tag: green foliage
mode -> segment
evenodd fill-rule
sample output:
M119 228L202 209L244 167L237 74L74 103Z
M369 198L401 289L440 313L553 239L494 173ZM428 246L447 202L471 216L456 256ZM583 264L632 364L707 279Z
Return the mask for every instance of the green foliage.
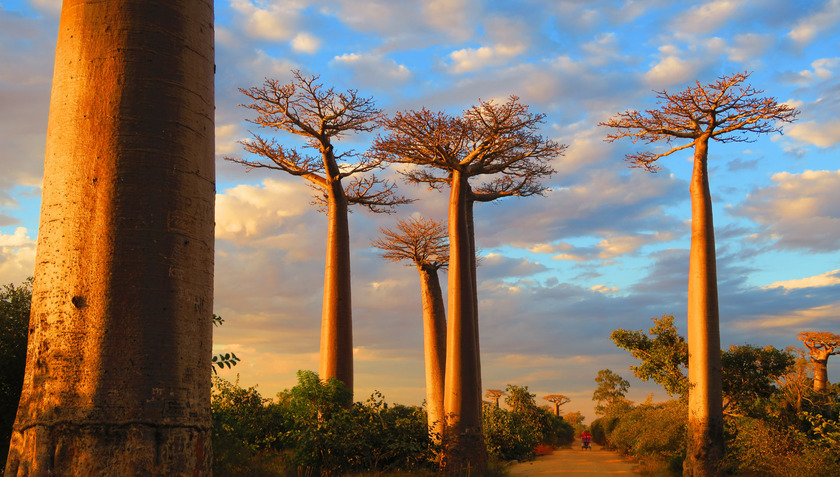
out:
M292 418L276 406L265 405L269 402L261 396L255 387L243 388L238 385L238 381L231 383L214 375L211 406L213 425L213 475L229 476L248 475L281 475L286 464L281 448L281 439Z
M28 330L32 292L32 280L31 276L18 286L11 284L4 285L0 291L0 360L3 364L0 368L0 470L4 467L8 452L8 447L22 388L25 370Z
M664 461L668 461L679 456L684 456L687 415L687 408L685 402L681 400L673 400L657 404L646 403L633 408L619 417L615 422L606 440L609 447L629 455L654 457Z
M609 407L613 407L623 401L630 386L628 382L616 373L608 369L603 369L599 371L595 381L598 385L593 394L592 400L597 402L595 410L597 415L604 415Z
M224 369L226 365L229 368L236 365L240 360L234 353L222 353L224 354L214 355L211 361L213 365L219 366L219 368ZM218 374L215 366L211 367L214 374Z
M766 412L768 401L778 390L775 384L776 380L790 369L793 365L795 360L791 352L777 349L771 346L760 348L748 344L740 346L731 346L729 350L723 351L721 356L723 393L727 400L725 410L738 413L757 417Z
M507 385L505 402L510 410L494 408L496 406L484 406L483 422L485 442L489 455L508 461L514 460L523 461L533 459L538 445L546 445L554 447L571 443L574 438L574 430L572 426L552 412L537 406L534 394L528 392L528 386Z
M350 404L350 392L335 378L323 383L313 371L299 371L297 386L278 394L278 402L262 398L255 388L242 389L237 383L230 383L218 377L214 378L213 409L214 431L214 475L284 475L295 470L313 475L320 473L343 473L372 471L404 471L430 469L434 466L435 449L428 433L426 414L422 408L387 404L381 394L375 393L364 403Z
M840 475L840 455L837 448L826 447L805 434L791 427L780 427L775 423L767 420L748 417L729 418L727 424L731 439L727 442L728 454L725 464L729 473L737 475L779 477Z
M688 365L688 346L683 337L679 335L675 326L673 315L666 314L659 318L653 318L654 326L649 330L650 336L646 335L642 330L630 331L619 329L612 332L610 336L617 346L630 352L633 356L641 361L641 366L631 366L634 375L644 381L652 380L661 385L670 396L686 397L688 390L688 379L685 373Z
M236 366L240 359L232 352L230 353L224 353L212 356L211 363L211 369L214 375L218 374L216 367L217 366L221 369L225 368L226 365L229 370L232 366ZM220 315L212 314L212 321L215 326L221 326L225 321Z

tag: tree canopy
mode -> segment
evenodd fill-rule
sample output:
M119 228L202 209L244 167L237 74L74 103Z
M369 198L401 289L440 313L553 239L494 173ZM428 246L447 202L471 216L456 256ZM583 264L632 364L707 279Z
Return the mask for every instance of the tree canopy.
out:
M652 380L662 386L669 395L685 397L688 390L688 379L685 374L688 364L688 347L684 338L678 334L674 321L673 315L666 314L659 318L653 318L654 326L649 330L650 336L646 334L641 330L631 331L620 329L613 331L610 336L617 346L630 352L633 356L641 361L640 365L630 367L635 376L645 381Z
M699 82L678 93L672 94L664 90L655 92L660 108L642 111L628 110L598 124L616 130L606 135L609 142L628 137L634 142L641 141L652 143L662 140L669 144L676 139L682 139L688 142L661 153L643 152L628 154L625 159L634 167L640 167L652 172L660 168L655 164L658 159L695 145L696 141L711 139L720 142L748 142L753 140L750 134L764 134L781 131L781 123L791 123L799 113L795 108L787 104L777 102L775 98L761 96L765 92L743 84L751 74L746 72L723 76L711 84L703 85Z

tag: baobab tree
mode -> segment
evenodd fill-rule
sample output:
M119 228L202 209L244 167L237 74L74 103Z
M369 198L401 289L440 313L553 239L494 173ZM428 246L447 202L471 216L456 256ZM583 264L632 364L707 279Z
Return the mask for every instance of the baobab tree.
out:
M711 84L691 86L676 94L660 91L656 92L660 107L643 113L635 110L625 111L600 124L615 130L606 136L609 142L624 138L651 143L685 141L663 152L645 152L628 154L625 159L633 166L653 172L658 169L657 160L688 148L693 148L694 165L690 185L692 216L687 310L689 358L688 452L685 476L720 475L719 462L724 454L719 319L714 232L707 162L710 141L726 142L747 142L753 140L751 135L781 132L781 124L793 121L798 113L792 106L778 103L774 98L761 96L763 92L744 84L750 73L740 73L722 77Z
M488 389L485 395L488 399L492 399L494 403L495 408L498 409L499 407L499 400L505 393L504 391L497 389Z
M840 335L827 332L802 332L798 334L798 339L801 340L810 352L810 358L814 365L814 391L820 392L825 390L827 385L827 361L830 356L840 354Z
M552 394L544 397L543 399L547 400L555 405L555 415L559 417L560 415L560 407L566 403L570 402L570 398L564 395L560 394Z
M348 218L349 204L363 205L373 212L389 212L395 206L409 201L396 193L394 184L383 181L369 173L381 167L382 160L363 158L352 150L336 153L333 143L346 134L373 131L381 114L372 99L359 96L357 91L336 92L334 88L324 88L317 76L308 76L295 69L292 82L285 84L267 78L262 86L239 90L253 102L244 106L257 114L249 121L260 128L285 132L305 138L305 148L316 150L317 156L305 155L295 148L285 147L274 138L251 132L251 139L240 141L246 151L260 157L256 160L231 157L225 159L251 168L262 168L281 171L307 180L316 191L315 201L326 209L328 220L320 351L319 375L321 379L336 378L353 391L353 353L349 225Z
M397 230L380 229L382 238L375 240L372 245L382 250L384 259L395 262L407 260L415 265L420 275L423 318L427 418L430 431L437 436L443 435L444 409L443 405L446 347L446 321L445 308L438 273L440 269L445 269L448 263L448 253L447 232L444 224L431 219L411 218L398 221Z
M210 368L212 333L214 226L214 17L212 1L64 0L61 11L45 155L44 180L25 376L4 475L209 475L211 471Z
M405 173L410 182L423 182L434 188L450 187L448 219L449 247L447 354L445 377L445 405L446 422L441 466L448 471L469 467L480 473L484 469L486 457L481 428L481 380L478 347L478 325L475 310L477 301L474 283L475 253L471 240L469 207L473 189L469 181L473 177L488 176L488 182L476 190L490 194L514 189L509 184L524 184L522 190L537 183L537 178L554 172L547 162L566 148L536 133L545 116L533 113L514 96L500 105L492 101L481 101L458 117L427 110L401 112L382 122L390 134L375 140L370 156L393 163L410 164L418 167Z

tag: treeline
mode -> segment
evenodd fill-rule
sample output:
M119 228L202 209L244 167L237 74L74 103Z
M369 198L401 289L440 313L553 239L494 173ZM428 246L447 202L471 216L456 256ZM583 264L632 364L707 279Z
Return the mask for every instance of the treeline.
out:
M719 474L770 477L840 475L840 384L825 385L812 377L821 375L819 367L824 364L808 358L808 352L792 347L782 351L769 345L763 348L742 344L721 352L724 410L725 453L720 464ZM681 475L686 458L688 412L687 345L673 324L673 316L667 315L655 320L649 335L641 331L616 330L611 336L618 346L630 351L642 363L631 368L637 377L659 383L674 399L659 403L653 403L650 397L644 403L636 404L625 399L630 384L611 370L601 370L596 380L598 386L592 398L598 403L596 410L602 416L591 424L591 431L595 442L639 460L643 469L650 474L664 476ZM813 337L814 333L800 333L800 339L806 340ZM811 350L814 342L804 341Z
M366 401L349 404L352 394L334 377L323 382L313 371L298 371L298 385L277 394L276 399L263 398L255 387L244 388L217 376L213 379L213 473L217 476L338 475L357 472L411 472L413 476L437 472L441 437L428 431L426 410L422 407L386 403L380 392L374 392ZM534 395L526 388L509 384L505 401L509 409L501 409L492 404L485 404L483 413L484 439L491 458L486 475L501 474L505 461L532 459L539 445L553 447L571 443L575 437L572 425L536 404Z

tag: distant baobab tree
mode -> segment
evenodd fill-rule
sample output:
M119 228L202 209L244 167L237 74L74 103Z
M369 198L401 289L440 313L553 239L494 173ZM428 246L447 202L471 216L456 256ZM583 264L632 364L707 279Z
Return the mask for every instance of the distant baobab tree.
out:
M648 152L628 154L626 160L634 167L640 167L652 172L658 169L656 161L683 149L693 148L694 167L690 185L692 217L687 313L689 358L688 452L685 477L721 475L720 463L724 449L719 319L713 218L707 162L710 141L727 142L747 142L753 140L748 134L765 134L782 131L779 123L791 123L799 112L794 107L776 102L774 98L760 96L763 92L744 84L750 73L740 73L722 77L711 84L691 86L674 95L664 91L656 92L660 108L643 112L631 110L621 113L600 124L615 130L606 136L609 142L624 138L650 143L662 141L668 144L676 140L685 142L660 153Z
M555 415L559 417L560 415L560 407L565 404L571 401L567 396L560 394L552 394L544 397L543 399L547 400L555 405Z
M338 154L334 148L334 142L346 134L373 131L381 114L372 99L359 96L356 90L337 92L318 83L319 76L307 76L295 70L293 80L286 84L267 78L262 86L239 90L253 102L243 106L257 113L256 118L248 120L260 128L285 132L306 138L306 147L314 150L317 156L308 156L294 148L284 147L274 139L252 132L252 139L240 141L245 150L261 158L257 160L229 157L225 159L245 166L249 169L262 168L281 171L305 179L317 191L315 201L326 208L328 220L321 335L319 377L323 379L336 378L353 391L353 354L351 285L348 207L353 204L363 205L373 212L388 212L395 206L409 201L396 193L394 184L383 181L369 173L381 167L382 159L361 158L352 149ZM344 179L351 181L345 185Z
M4 476L178 475L211 475L210 413L215 189L214 152L214 3L209 0L173 1L123 0L63 0L60 19L46 143L43 190L25 376Z
M438 275L438 271L446 268L448 261L448 248L446 225L431 219L411 218L398 221L396 230L384 228L380 230L381 238L374 241L371 245L383 250L383 257L390 261L397 262L405 260L412 262L420 273L423 317L426 395L428 425L433 435L439 436L443 434L444 418L444 408L443 404L446 348L446 319L444 302Z
M808 349L810 353L810 358L814 365L814 391L820 392L825 390L827 385L827 361L830 356L840 354L840 335L827 332L800 332L798 337Z
M485 397L494 401L495 408L499 409L499 400L505 393L504 391L497 389L488 389Z
M533 113L514 96L505 102L482 101L456 118L442 112L435 113L427 110L401 112L382 122L390 134L375 140L370 156L389 162L418 166L403 173L410 182L424 183L433 188L449 187L449 293L445 398L446 424L441 464L447 472L469 467L480 474L487 463L481 427L481 380L475 281L475 247L472 240L470 209L472 200L476 199L469 179L481 176L489 178L486 183L476 188L477 193L486 193L489 201L507 195L527 195L531 191L542 191L537 179L553 172L548 162L566 148L536 133L545 115Z

